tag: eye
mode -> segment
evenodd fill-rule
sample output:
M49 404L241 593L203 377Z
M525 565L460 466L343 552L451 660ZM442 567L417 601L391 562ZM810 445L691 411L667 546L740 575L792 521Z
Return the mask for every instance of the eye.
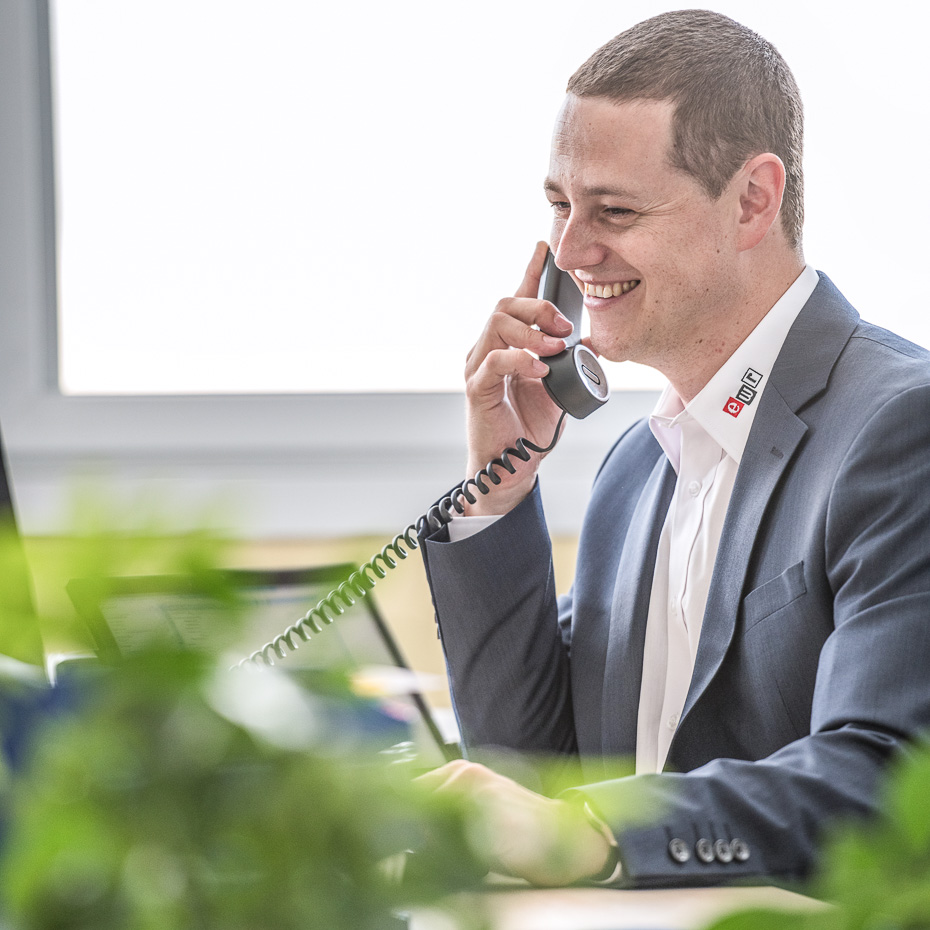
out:
M632 216L636 212L628 208L618 207L605 207L604 210L607 215L614 217L625 217Z
M550 201L550 205L557 216L562 216L567 215L570 211L570 205L568 202L556 201Z

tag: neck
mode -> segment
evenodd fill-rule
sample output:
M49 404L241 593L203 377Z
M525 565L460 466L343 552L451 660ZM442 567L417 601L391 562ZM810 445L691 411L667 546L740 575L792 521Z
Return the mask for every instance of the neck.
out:
M712 325L689 346L682 346L677 358L660 368L684 403L688 403L699 393L790 287L804 269L805 262L799 251L784 256L784 260L766 270L756 269L750 274L744 276L741 283L737 281L726 309L718 315L716 325Z

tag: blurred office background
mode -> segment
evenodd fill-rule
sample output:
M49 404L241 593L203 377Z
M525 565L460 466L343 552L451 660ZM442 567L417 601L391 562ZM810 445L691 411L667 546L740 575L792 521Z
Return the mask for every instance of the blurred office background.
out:
M236 562L275 567L365 559L464 476L462 371L465 355L498 298L513 291L536 239L546 238L550 216L542 193L551 127L567 77L602 41L669 5L657 2L478 2L444 7L424 2L319 4L293 0L0 0L0 412L21 528L33 547L67 532L74 487L91 480L127 512L156 499L179 526L207 520L237 538ZM928 147L926 11L902 2L869 5L735 0L713 5L772 39L793 67L807 107L807 259L830 276L868 319L930 345L930 327L922 278L929 202L923 159ZM623 428L650 409L663 380L646 369L624 364L611 369L614 398L602 413L572 427L541 473L560 578L568 585L585 496L602 455ZM377 587L376 594L413 665L438 672L442 664L418 557Z

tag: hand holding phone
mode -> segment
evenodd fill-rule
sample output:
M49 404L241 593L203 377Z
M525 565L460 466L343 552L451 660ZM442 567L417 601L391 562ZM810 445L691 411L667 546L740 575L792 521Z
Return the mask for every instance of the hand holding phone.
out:
M487 320L483 331L469 354L465 369L468 452L467 474L473 475L522 436L542 446L549 442L562 411L553 403L541 380L550 368L533 356L555 356L563 350L572 334L571 323L551 304L546 304L537 296L548 249L542 241L537 246L523 279L513 296L502 299ZM469 507L469 513L502 514L513 508L533 488L538 457L519 466L517 474L504 476L501 484L495 487L493 497Z
M474 473L520 436L545 444L549 441L561 408L575 418L586 417L609 399L607 380L595 354L581 343L581 318L584 298L571 276L557 267L552 252L540 242L516 296L501 301L471 353L466 368L468 415L469 473ZM522 500L533 486L538 459L519 468L519 474L506 477L491 499L478 501L471 513L505 513ZM565 318L573 325L569 334ZM538 362L529 353L539 355Z

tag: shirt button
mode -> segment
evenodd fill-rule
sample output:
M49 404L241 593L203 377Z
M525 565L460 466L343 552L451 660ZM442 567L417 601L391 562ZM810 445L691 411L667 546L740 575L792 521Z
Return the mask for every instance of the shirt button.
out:
M679 720L679 714L672 714L667 720L667 726L669 730L675 730L678 724Z
M701 484L697 481L691 481L688 486L688 492L692 497L696 497L699 493L701 489Z
M672 614L676 615L678 611L678 601L676 597L672 597L669 601L669 609Z

